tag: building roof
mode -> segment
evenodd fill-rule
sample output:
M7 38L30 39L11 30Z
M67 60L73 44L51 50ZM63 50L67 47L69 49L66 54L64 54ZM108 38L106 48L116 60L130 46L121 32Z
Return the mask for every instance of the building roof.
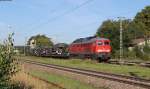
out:
M136 45L137 44L143 42L145 42L145 39L143 38L140 38L132 40L132 43Z

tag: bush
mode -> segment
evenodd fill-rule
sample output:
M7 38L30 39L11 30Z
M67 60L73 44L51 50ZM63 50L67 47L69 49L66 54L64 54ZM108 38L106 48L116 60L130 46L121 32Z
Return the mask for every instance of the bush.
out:
M143 51L146 53L149 53L150 55L150 46L146 45L143 47Z
M13 40L12 38L13 34L9 35L8 39L4 41L4 44L2 45L0 45L0 89L8 89L10 77L17 72L17 67L16 63L17 63L15 59L11 56L13 56Z
M138 58L136 59L147 60L145 61L150 60L150 54L149 56L150 52L150 49L149 51L150 47L146 46L143 48L141 48L137 46L131 51L127 50L129 49L124 49L123 52L123 59L133 59ZM119 59L120 57L120 50L116 50L114 54L112 54L112 58L114 58Z
M135 59L136 55L136 52L134 50L130 51L131 50L125 50L124 53L124 58Z
M138 47L135 47L134 51L136 52L136 56L143 60L150 60L150 56L148 52L147 54L146 51L148 51L148 48L144 46L143 49ZM143 51L142 52L142 50L143 50Z
M120 50L116 50L113 54L112 52L112 58L119 59L120 57Z

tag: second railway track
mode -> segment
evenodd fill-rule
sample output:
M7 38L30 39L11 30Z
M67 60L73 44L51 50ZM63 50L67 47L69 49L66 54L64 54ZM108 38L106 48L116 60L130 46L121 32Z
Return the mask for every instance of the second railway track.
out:
M107 62L110 64L113 64L122 65L135 66L135 65L138 66L150 68L150 62L138 62L134 61L136 62L132 61L115 61L111 60Z
M37 65L47 67L56 69L70 72L75 73L86 75L90 76L95 77L106 79L112 80L115 81L124 83L138 86L143 87L145 88L150 89L150 81L149 79L145 79L129 76L121 75L109 73L101 72L90 70L84 69L74 68L57 65L51 64L42 63L28 60L24 60L24 62Z

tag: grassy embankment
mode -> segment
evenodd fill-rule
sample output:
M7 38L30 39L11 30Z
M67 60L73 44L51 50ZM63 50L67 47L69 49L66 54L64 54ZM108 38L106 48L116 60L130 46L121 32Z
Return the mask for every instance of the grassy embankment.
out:
M39 62L44 63L51 64L55 64L59 65L72 67L79 68L94 70L99 71L112 73L119 74L134 76L143 78L150 79L150 68L148 68L137 66L132 66L120 65L110 64L100 63L96 63L92 61L86 60L73 59L69 60L57 59L50 58L34 57L17 57L20 59L25 59Z
M64 75L59 75L54 73L46 72L47 71L32 68L30 69L24 69L24 68L22 65L21 71L16 74L16 75L11 78L12 82L13 86L12 84L12 89L109 89L107 88L96 88L88 84L80 82L79 80L75 80L69 77L63 76Z
M83 83L77 80L75 80L65 76L55 74L43 71L36 70L32 70L32 72L30 69L29 74L33 76L38 77L45 80L56 84L64 88L65 89L109 89L107 88L95 88L90 85Z
M26 73L22 71L16 74L16 75L11 78L12 82L12 88L10 89L61 89L56 86L54 86L51 84L39 79L27 74L28 73Z

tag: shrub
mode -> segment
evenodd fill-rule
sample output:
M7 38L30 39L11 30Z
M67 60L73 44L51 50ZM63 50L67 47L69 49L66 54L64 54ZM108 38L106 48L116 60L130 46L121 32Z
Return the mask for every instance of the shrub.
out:
M143 50L145 53L149 53L150 55L150 46L147 45L149 44L145 45L143 48Z
M17 72L17 67L16 63L17 63L15 59L11 56L13 56L13 40L12 38L13 34L10 34L7 40L5 40L3 45L0 45L0 89L8 89L9 81L11 76Z
M129 51L131 50L125 50L124 53L124 58L125 58L129 59L127 58L131 59L135 59L136 55L136 52L133 50Z
M134 51L136 52L136 56L143 60L150 60L150 57L148 51L149 49L145 46L144 45L143 49L138 47L135 47ZM142 52L142 50L143 50L143 51Z

